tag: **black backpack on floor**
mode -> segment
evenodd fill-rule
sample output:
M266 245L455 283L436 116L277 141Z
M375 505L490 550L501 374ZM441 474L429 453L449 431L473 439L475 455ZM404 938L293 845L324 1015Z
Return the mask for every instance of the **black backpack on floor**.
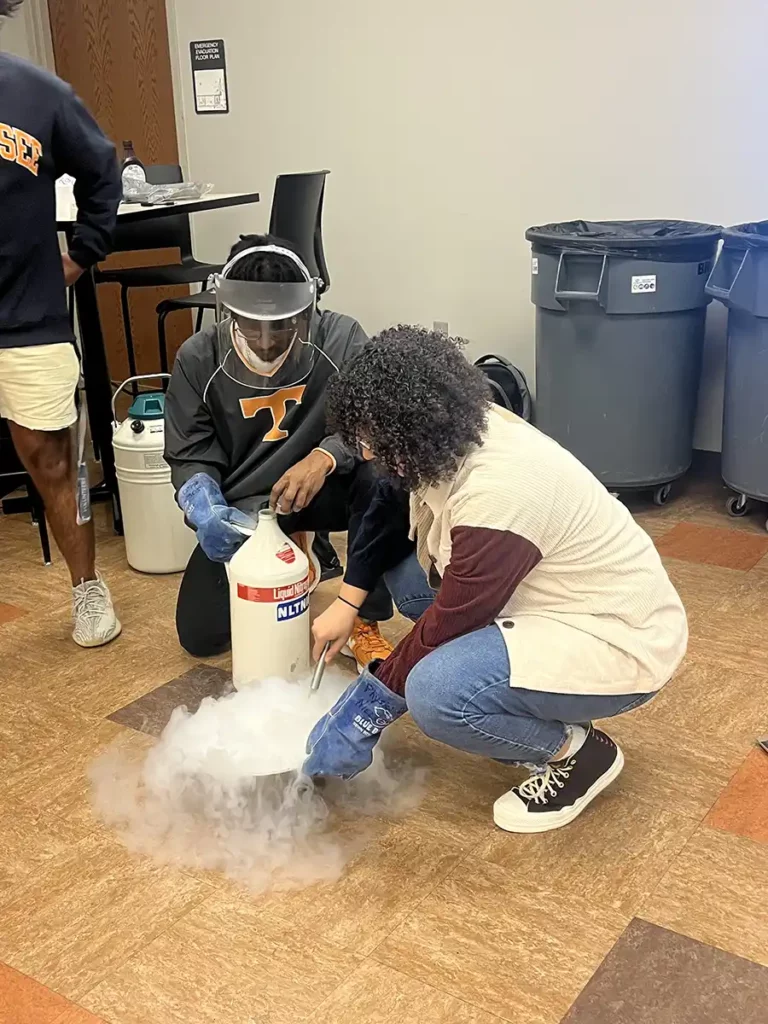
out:
M529 423L532 418L532 404L530 392L524 374L504 357L493 354L487 354L474 363L486 374L492 389L495 403L511 411Z

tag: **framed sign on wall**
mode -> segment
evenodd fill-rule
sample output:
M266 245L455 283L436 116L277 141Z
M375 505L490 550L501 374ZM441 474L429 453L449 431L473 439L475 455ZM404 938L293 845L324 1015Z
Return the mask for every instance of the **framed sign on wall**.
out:
M191 41L190 48L195 102L195 110L197 114L225 114L229 112L229 104L227 80L225 47L224 40L213 40Z

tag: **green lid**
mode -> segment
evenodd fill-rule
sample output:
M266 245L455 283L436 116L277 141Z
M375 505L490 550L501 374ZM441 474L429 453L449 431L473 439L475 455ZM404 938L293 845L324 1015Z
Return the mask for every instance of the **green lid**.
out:
M165 394L162 392L152 392L139 395L133 402L128 413L129 417L134 419L145 420L162 419L164 415L164 410Z

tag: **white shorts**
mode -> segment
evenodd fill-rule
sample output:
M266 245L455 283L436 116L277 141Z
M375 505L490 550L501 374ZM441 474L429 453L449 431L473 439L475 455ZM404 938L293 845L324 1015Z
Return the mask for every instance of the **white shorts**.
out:
M0 349L0 416L30 430L55 431L70 427L77 419L75 397L80 371L79 361L74 346L68 342L44 345Z

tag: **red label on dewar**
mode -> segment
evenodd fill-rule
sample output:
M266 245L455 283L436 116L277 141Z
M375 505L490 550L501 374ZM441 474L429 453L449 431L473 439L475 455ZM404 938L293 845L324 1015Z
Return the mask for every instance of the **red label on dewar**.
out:
M288 544L287 544L276 553L276 557L287 564L292 564L296 559L296 555L294 549Z
M237 584L237 595L239 599L260 603L276 603L301 597L309 591L309 576L293 584L277 587L269 587L265 588L251 587L241 583Z

